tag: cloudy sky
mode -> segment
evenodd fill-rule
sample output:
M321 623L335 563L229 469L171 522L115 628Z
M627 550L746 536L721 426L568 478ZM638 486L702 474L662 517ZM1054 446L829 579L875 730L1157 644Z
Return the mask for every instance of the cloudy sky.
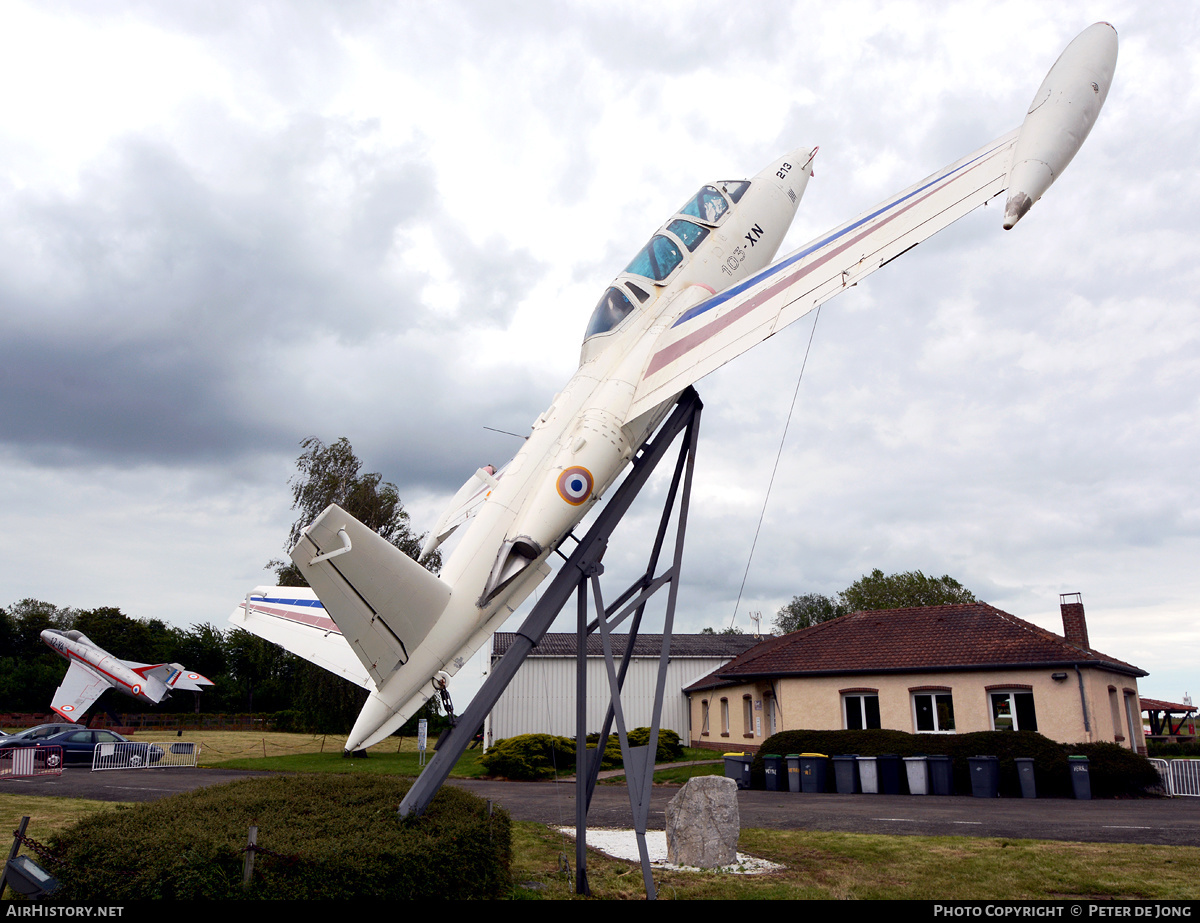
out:
M430 528L448 498L481 462L503 463L518 443L483 427L523 433L572 371L592 304L650 233L704 181L751 175L787 149L817 143L822 149L786 251L1019 124L1036 87L1068 40L1097 18L1115 24L1122 47L1109 102L1074 165L1014 232L1002 232L998 207L985 207L824 307L814 333L810 316L699 384L706 407L681 606L683 629L730 625L746 628L800 592L834 593L873 568L953 575L989 603L1061 633L1057 594L1082 592L1094 647L1149 670L1142 693L1172 699L1200 691L1199 314L1200 13L1186 3L659 3L7 2L0 13L0 477L0 606L29 596L77 608L105 605L178 624L220 623L282 549L293 515L287 482L304 437L349 438L368 468L396 483L419 531ZM747 561L809 335L814 340L749 573Z

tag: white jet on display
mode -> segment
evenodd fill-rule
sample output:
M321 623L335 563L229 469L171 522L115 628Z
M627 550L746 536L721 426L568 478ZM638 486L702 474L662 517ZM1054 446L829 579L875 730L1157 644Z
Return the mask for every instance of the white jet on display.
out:
M704 186L666 221L604 292L586 328L579 368L536 421L520 452L500 471L478 470L459 490L429 536L423 558L459 528L467 528L437 577L334 504L312 522L290 554L313 590L259 586L234 612L230 621L371 690L345 746L350 751L368 747L394 732L450 678L550 573L547 558L611 486L687 387L1007 189L1003 227L1015 226L1069 163L1093 125L1112 82L1118 42L1112 25L1097 22L1070 42L1036 93L1022 125L773 263L812 175L817 148L797 148L747 180L717 181Z
M105 690L113 688L135 699L153 704L161 703L174 690L202 691L202 687L214 685L209 679L174 663L150 665L120 660L97 645L78 630L62 631L48 629L41 632L40 637L50 648L68 660L70 665L65 678L56 691L51 706L52 710L69 721L76 722Z

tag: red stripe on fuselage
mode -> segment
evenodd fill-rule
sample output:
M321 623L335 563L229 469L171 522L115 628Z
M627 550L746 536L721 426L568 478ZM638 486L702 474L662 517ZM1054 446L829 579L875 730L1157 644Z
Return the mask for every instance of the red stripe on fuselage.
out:
M265 605L251 605L251 611L272 615L287 621L290 621L331 632L341 634L335 622L327 616L312 615ZM246 604L242 603L241 608L246 609Z
M133 686L116 676L108 672L102 668L80 657L72 652L68 652L68 657L79 662L81 666L83 666L91 671L102 675L116 684L122 686L136 695L140 695L140 693L134 693ZM142 668L145 669L152 669L153 667Z
M653 356L644 375L648 377L703 343L779 293L879 229L887 225L940 191L945 184L943 183L874 225L818 258L787 275L741 305L725 314L715 318L702 328L687 335L662 349ZM953 178L958 179L988 162L984 160L959 174L954 174Z

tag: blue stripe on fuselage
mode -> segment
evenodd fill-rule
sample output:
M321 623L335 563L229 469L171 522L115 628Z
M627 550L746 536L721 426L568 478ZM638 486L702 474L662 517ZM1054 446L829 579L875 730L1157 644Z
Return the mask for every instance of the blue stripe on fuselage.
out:
M764 279L768 278L789 267L809 255L894 208L902 203L942 182L995 151L1000 144L980 155L881 208L848 225L809 247L790 256L686 311L671 327L676 327L732 299Z

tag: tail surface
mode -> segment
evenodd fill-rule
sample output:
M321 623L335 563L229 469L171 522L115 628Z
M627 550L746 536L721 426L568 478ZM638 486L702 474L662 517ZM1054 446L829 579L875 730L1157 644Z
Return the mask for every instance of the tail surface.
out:
M451 587L335 504L330 506L309 526L290 554L293 560L318 597L326 611L377 686L381 686L399 668L405 664L444 611L451 595Z

